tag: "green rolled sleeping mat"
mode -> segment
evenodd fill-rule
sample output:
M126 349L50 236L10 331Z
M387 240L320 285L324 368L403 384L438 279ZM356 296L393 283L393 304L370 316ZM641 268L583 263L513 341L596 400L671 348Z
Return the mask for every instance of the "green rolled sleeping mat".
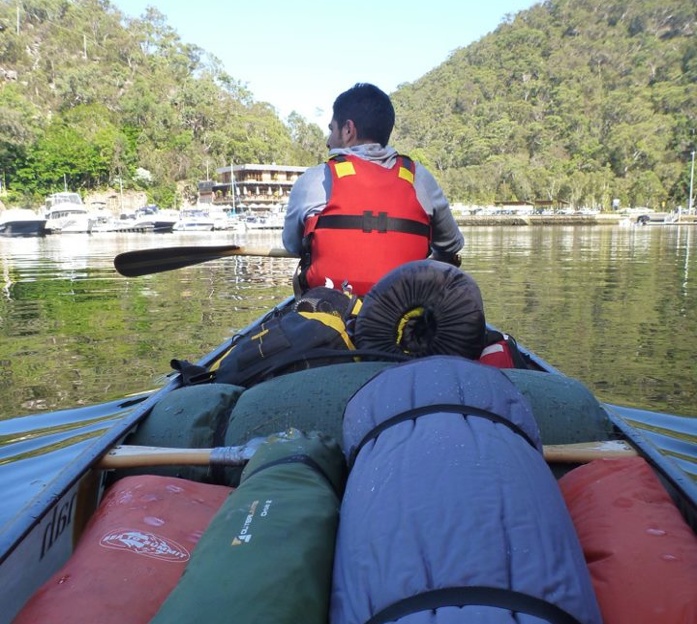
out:
M182 387L166 395L126 441L128 444L180 448L204 448L241 445L253 438L266 436L293 427L305 431L320 431L340 442L342 416L346 402L366 381L387 366L393 366L395 362L350 362L327 367L313 368L276 377L247 389L235 385L211 383ZM124 469L116 472L116 478L143 473L180 477L198 481L237 486L242 470L239 466L231 468L186 466L163 466L159 467Z
M394 362L352 362L294 372L268 380L245 391L234 406L224 436L223 446L235 446L243 444L250 439L273 434L291 427L306 431L319 431L341 442L342 434L342 419L345 405L354 393L371 378L386 367L395 366ZM215 482L235 485L239 482L240 468L224 468L225 476Z
M241 387L227 384L203 384L183 387L172 391L153 407L152 411L131 436L126 440L127 444L150 446L182 448L208 448L213 446L216 436L220 437L226 426L230 412L245 389ZM118 471L117 477L143 473L179 477L202 482L213 482L209 467L183 466L162 466Z
M172 392L156 405L149 416L127 440L128 444L184 448L193 447L238 446L254 438L266 436L292 427L305 431L320 431L342 443L342 413L347 402L360 387L384 368L396 365L390 362L352 362L304 370L276 377L247 389L229 384L206 384L183 387ZM517 369L501 369L504 373L530 401L544 444L562 444L613 439L613 427L597 398L580 382L572 378L538 371ZM140 470L132 469L119 471L118 476L148 472L234 486L239 483L242 468L168 466Z
M294 429L282 435L272 436L260 447L244 469L240 485L222 505L198 543L179 582L151 621L153 624L230 623L272 622L276 624L327 624L335 540L340 506L346 475L343 453L336 442L318 433L303 434Z
M594 395L578 380L564 376L531 370L515 369L502 369L502 371L529 400L540 431L543 444L553 445L608 440L613 438L613 426L606 413Z
M252 438L271 434L289 427L321 431L341 442L342 413L347 402L360 387L381 370L394 363L365 362L341 364L297 372L275 378L251 388L244 392L233 408L224 438L224 446L240 445ZM500 369L529 400L541 432L543 444L567 444L612 438L613 426L599 402L586 386L576 379L539 371L518 369Z

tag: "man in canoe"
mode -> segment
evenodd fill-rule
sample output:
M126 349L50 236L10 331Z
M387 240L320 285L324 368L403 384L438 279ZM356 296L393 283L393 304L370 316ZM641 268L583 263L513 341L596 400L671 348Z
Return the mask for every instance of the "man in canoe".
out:
M354 295L362 296L386 273L407 262L430 257L459 266L459 256L464 240L441 188L428 170L387 144L396 118L389 96L371 84L359 83L335 98L327 143L329 158L326 163L310 168L294 183L289 199L283 231L283 243L287 251L301 257L295 281L296 294L318 285L345 290L348 286Z

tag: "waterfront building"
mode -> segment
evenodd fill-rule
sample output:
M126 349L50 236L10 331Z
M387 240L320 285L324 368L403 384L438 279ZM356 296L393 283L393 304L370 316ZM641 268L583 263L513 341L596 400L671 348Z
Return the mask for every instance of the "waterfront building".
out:
M209 180L198 182L199 203L225 206L236 211L258 211L265 212L286 204L293 184L307 168L298 166L254 164L240 164L216 169L219 180ZM235 193L231 192L234 187Z

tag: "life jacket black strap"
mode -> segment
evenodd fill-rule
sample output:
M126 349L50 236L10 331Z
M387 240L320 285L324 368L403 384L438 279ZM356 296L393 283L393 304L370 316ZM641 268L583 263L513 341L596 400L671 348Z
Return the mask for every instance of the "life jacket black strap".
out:
M580 624L577 619L559 607L542 599L509 589L476 586L464 587L446 588L424 592L399 601L390 605L369 619L365 624L383 624L396 621L410 614L423 611L429 611L448 606L461 607L471 605L495 607L540 618L552 624Z
M376 232L380 233L393 232L398 232L422 236L430 238L430 225L409 219L388 217L386 212L379 212L375 214L371 211L364 211L363 215L331 215L319 216L315 228L344 229L360 230L366 233Z
M380 434L394 425L426 415L437 413L458 413L466 418L470 416L482 417L497 423L504 425L527 441L533 448L537 448L535 444L525 431L507 419L487 410L471 406L454 404L435 404L407 410L384 421L369 431L351 453L349 460L349 467L352 467L358 454L365 444L372 440L377 438Z

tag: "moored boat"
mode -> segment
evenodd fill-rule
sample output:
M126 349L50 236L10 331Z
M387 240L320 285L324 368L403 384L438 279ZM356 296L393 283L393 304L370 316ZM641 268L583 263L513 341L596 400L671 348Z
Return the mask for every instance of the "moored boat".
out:
M79 194L65 191L52 194L46 200L46 229L48 233L90 233L97 220L96 215L86 208Z
M38 215L34 211L27 209L15 209L4 210L0 215L0 236L43 236L46 232L46 218Z
M640 494L660 476L659 489L652 494L669 512L672 533L682 538L668 553L683 579L672 579L662 566L642 573L655 586L654 609L675 596L682 583L694 583L695 568L679 567L694 556L695 485L670 458L660 454L623 416L636 421L638 415L598 402L581 383L568 378L540 358L520 347L526 367L498 369L453 354L429 353L419 358L397 357L377 348L370 355L344 349L321 366L309 366L306 352L299 353L303 365L253 381L237 378L228 384L218 372L213 383L188 383L184 369L164 388L139 402L98 437L83 443L63 472L9 525L0 542L0 590L9 614L21 611L20 621L41 621L42 608L71 620L102 621L112 598L90 586L91 605L76 583L82 576L99 577L93 566L119 571L117 561L152 561L162 554L163 568L179 567L157 595L140 577L112 585L117 600L139 609L144 621L193 621L189 608L209 604L212 611L236 621L316 621L297 617L284 600L293 592L326 618L331 603L332 621L350 621L345 611L373 602L377 607L363 622L398 604L413 611L445 609L461 608L466 599L508 617L509 611L557 616L556 621L595 622L598 614L578 606L589 599L588 588L571 580L584 574L570 526L579 521L579 536L587 529L583 518L565 516L552 474L562 486L595 455L602 464L640 460L649 473L635 500L625 487L626 504L594 506L592 516L639 507ZM285 539L270 531L265 549L261 522L276 510L274 502L308 476L286 458L306 454L328 477L294 493L295 517L288 510L276 520ZM141 490L146 498L161 500L179 488L190 496L168 517L161 508L146 508L140 519L109 514ZM337 486L334 446L284 433L290 427L303 431L319 430L337 441L351 469L347 482ZM270 321L298 311L290 299L235 338L238 350L251 337L272 329ZM226 342L185 372L202 374L226 369L231 343ZM258 619L235 614L241 604L274 603L284 617ZM260 436L263 456L256 446L245 475L216 456L238 457ZM307 539L307 550L316 556L304 567L284 567L303 558L281 547ZM559 582L565 597L560 605L535 584L536 579ZM467 584L497 590L474 595L428 592ZM257 474L271 478L272 471L259 469L270 462L287 469L280 482L258 484ZM360 559L367 585L352 577L361 544L373 550ZM403 571L411 583L406 596L388 582ZM345 529L334 543L331 539L338 500ZM162 468L146 467L164 452L142 446L174 448ZM203 500L209 512L192 517L187 510L191 499ZM245 544L261 549L227 567L223 556L243 557ZM661 539L662 525L640 528L650 539ZM514 588L484 574L485 569L514 579ZM525 523L553 542L529 535L519 542ZM482 498L497 511L481 524ZM100 510L83 530L80 510ZM427 513L417 513L419 499L436 512L436 525ZM226 528L218 512L222 509L241 524ZM395 559L397 552L409 552L416 535L419 555ZM254 599L260 589L275 590L273 600ZM386 508L402 510L403 518L381 517ZM614 593L628 595L622 576L617 578ZM429 587L430 569L439 570L438 587ZM416 594L442 602L407 603ZM336 584L326 554L336 554ZM200 446L198 460L187 459L187 449ZM233 604L215 602L224 594L236 596ZM536 550L551 557L547 566L536 558ZM589 496L586 488L572 482L568 487ZM202 588L208 587L205 600L192 598ZM200 536L195 548L187 540L192 533ZM343 495L333 499L326 482ZM319 498L327 503L319 509L309 505ZM394 534L384 528L383 522L395 522ZM101 504L95 494L108 485ZM663 597L658 594L666 582L672 585ZM212 447L229 449L225 453L205 451ZM484 566L480 556L499 563ZM476 569L482 576L462 578ZM163 534L173 524L178 534ZM173 520L186 515L186 526ZM599 563L586 559L588 570ZM221 621L208 613L205 621ZM379 497L362 498L376 490Z
M223 230L235 233L246 233L246 227L245 223L239 214L224 209L220 206L212 205L208 207L208 216L212 218L214 223L214 230Z
M179 214L173 210L162 210L154 205L149 205L136 210L134 217L134 222L130 225L137 230L148 231L154 233L171 233L175 225L179 220Z
M689 211L683 214L680 210L672 212L647 213L639 215L636 219L635 225L640 226L645 226L649 225L654 226L659 225L664 226L693 225L697 224L697 218Z
M184 209L180 211L180 217L173 227L173 231L186 231L190 232L197 231L205 231L209 232L214 230L215 224L214 219L210 217L205 210L191 208L193 209Z
M249 215L245 220L246 228L250 230L279 230L283 228L284 220L284 215L281 213L276 213L268 212L265 213Z

